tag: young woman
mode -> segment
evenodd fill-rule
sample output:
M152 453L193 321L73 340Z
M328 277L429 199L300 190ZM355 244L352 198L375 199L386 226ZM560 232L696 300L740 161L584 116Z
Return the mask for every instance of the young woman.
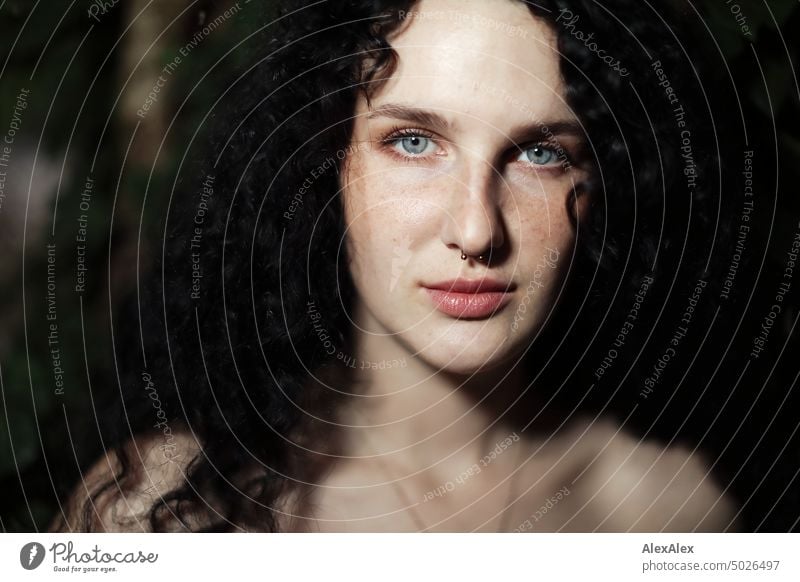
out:
M436 0L307 2L297 0L264 32L276 40L261 49L269 55L232 84L220 107L230 106L211 161L194 169L194 186L171 204L164 255L154 270L156 282L131 312L145 314L130 345L141 346L123 384L126 394L106 456L89 469L65 507L61 529L313 531L722 531L734 527L735 503L718 485L703 454L690 444L641 437L622 419L589 404L611 398L602 377L637 368L627 364L664 310L667 288L706 276L702 236L709 236L716 201L698 176L715 173L690 74L669 13L637 2ZM685 160L687 134L693 154L691 166ZM691 230L683 216L685 206L692 206ZM622 397L644 402L639 389Z

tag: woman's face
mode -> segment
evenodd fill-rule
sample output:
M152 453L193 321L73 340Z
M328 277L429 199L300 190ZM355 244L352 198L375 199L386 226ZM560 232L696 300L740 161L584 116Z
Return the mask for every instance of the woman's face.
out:
M373 341L399 345L437 368L463 374L489 369L520 354L547 317L563 276L569 268L575 236L571 212L580 217L584 200L573 197L573 186L585 177L575 161L584 143L577 119L564 100L553 31L532 16L523 2L472 0L424 0L405 15L406 23L390 40L399 57L394 75L372 95L369 105L363 97L357 106L353 140L342 177L350 268L360 300L352 319Z

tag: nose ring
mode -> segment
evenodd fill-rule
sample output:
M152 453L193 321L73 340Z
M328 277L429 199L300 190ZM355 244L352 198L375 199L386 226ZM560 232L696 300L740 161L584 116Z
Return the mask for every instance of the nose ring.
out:
M465 260L468 258L468 254L467 256L462 250L461 257L462 258L460 259ZM478 261L484 261L484 255L479 255L477 258Z

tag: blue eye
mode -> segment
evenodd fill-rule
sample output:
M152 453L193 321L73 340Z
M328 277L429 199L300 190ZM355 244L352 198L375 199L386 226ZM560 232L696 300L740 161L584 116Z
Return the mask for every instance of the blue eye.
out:
M429 147L433 145L433 141L429 138L421 135L409 135L396 138L393 140L395 149L399 148L399 152L405 155L416 156L420 156L424 154L428 151Z
M554 149L540 144L538 144L524 149L521 154L519 160L525 162L535 165L539 165L543 166L552 164L558 161L558 155Z

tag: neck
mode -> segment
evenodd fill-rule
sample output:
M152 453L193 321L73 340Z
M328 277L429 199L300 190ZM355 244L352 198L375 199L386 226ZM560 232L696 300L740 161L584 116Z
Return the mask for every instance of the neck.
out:
M393 334L356 334L349 366L356 389L345 401L340 418L343 429L342 454L346 456L389 456L411 466L428 466L448 458L457 458L462 465L482 456L490 445L510 435L525 409L530 418L530 398L520 398L528 383L521 364L517 363L471 374L458 374L440 370L414 354Z

